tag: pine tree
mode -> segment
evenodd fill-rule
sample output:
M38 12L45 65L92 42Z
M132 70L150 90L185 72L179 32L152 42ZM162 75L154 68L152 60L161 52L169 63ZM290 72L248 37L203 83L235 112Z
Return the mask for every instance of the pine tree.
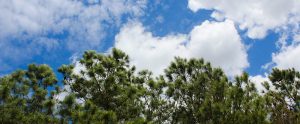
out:
M58 80L55 74L48 65L43 65L30 64L27 70L18 70L10 74L0 78L0 123L22 123L26 124L37 123L55 123L65 124L69 123L80 124L115 124L120 123L135 124L158 123L194 123L198 124L207 123L253 124L282 123L293 124L300 123L299 117L300 101L299 93L300 83L300 73L294 69L290 69L282 70L274 68L269 76L269 82L261 82L264 86L266 90L262 93L258 93L255 83L250 80L248 74L244 73L234 78L228 78L221 69L212 67L209 62L206 62L202 59L187 59L176 57L174 61L165 70L164 75L153 76L151 71L145 70L136 72L135 67L130 65L128 55L117 49L112 49L111 54L100 54L93 51L87 51L79 61L80 64L73 64L61 66L58 71L63 74L62 84L58 85ZM60 87L70 87L66 97L62 100L57 99L61 92ZM78 74L78 65L81 67Z
M64 76L64 81L66 85L70 85L72 90L75 94L77 98L83 99L86 101L90 101L102 110L115 112L118 120L122 122L126 121L130 121L141 118L141 112L143 108L141 99L139 99L143 94L144 89L142 84L134 82L135 77L134 76L135 68L129 65L129 57L123 52L114 48L111 55L98 54L94 51L88 51L84 53L83 57L80 61L80 65L86 69L80 71L80 74L73 73L74 65L62 66L59 70Z

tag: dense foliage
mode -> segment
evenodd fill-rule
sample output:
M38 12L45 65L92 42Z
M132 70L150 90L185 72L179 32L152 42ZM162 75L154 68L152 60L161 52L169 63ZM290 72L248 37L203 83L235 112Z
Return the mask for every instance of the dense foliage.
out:
M20 123L78 123L82 124L97 123L109 124L120 123L138 124L143 123L191 123L220 124L224 123L237 124L243 123L246 124L279 123L293 124L300 123L300 79L300 73L293 69L281 70L277 69L273 69L269 76L270 82L262 82L265 88L264 92L259 92L253 82L251 82L247 73L245 73L230 80L220 68L214 68L202 59L191 59L189 60L177 57L165 70L164 74L156 77L148 70L137 72L134 66L130 65L128 55L117 49L113 49L110 55L99 54L94 51L86 51L78 63L62 66L57 70L63 75L63 79L59 81L51 68L47 65L39 65L33 64L29 65L27 70L18 70L10 74L0 78L0 123L5 123L9 124Z

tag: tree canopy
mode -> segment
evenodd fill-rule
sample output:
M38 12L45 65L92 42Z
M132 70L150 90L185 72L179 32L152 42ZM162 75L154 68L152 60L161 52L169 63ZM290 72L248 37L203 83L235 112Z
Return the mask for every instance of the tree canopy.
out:
M135 67L130 64L129 57L126 53L114 48L110 54L103 54L92 51L86 51L78 62L67 65L62 65L57 71L62 74L63 79L58 79L52 69L47 65L30 64L26 70L18 70L0 78L0 123L29 123L61 123L92 124L96 123L105 124L124 123L128 124L153 123L170 123L175 124L179 123L212 124L218 124L227 123L238 124L242 123L249 124L258 124L279 123L295 124L300 123L300 96L299 92L300 88L300 73L294 69L289 69L283 70L275 68L269 74L269 82L261 82L266 90L259 92L254 82L249 79L249 75L246 72L241 75L234 78L230 78L219 68L212 67L210 63L200 59L188 59L176 57L165 70L163 74L158 76L153 76L151 71L148 70L136 71Z

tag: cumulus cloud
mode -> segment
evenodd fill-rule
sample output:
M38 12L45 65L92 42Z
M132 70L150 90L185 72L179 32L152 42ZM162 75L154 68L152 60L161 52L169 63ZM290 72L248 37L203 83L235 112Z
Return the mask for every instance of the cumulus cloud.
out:
M272 61L266 65L271 65L280 68L295 68L300 71L300 58L299 60L300 47L298 43L300 38L300 24L300 2L297 0L245 0L241 1L237 0L188 0L188 6L191 10L195 12L202 9L211 10L213 11L211 17L217 20L231 19L238 25L240 30L246 30L247 36L253 39L257 39L264 38L268 33L268 31L274 31L279 33L280 37L276 45L280 48L278 52L273 53L272 57Z
M244 46L241 41L240 37L234 26L232 21L227 20L223 22L209 22L207 21L198 26L194 27L190 34L190 41L188 45L189 53L190 57L201 57L210 62L214 65L222 67L229 75L233 75L240 74L244 68L248 67L247 54Z
M241 73L244 69L248 67L247 54L244 46L234 25L232 21L227 20L223 22L214 22L206 21L199 25L194 27L192 31L188 34L170 34L166 36L162 37L153 36L151 32L147 31L145 27L141 23L135 22L131 22L122 27L120 32L115 38L116 41L115 46L129 54L132 64L136 66L139 69L149 69L155 73L153 74L161 74L163 70L168 66L175 56L178 56L188 58L194 57L197 58L203 58L207 61L211 62L213 66L223 68L228 75L233 76Z
M101 23L103 22L111 23L117 25L120 20L121 16L126 13L137 15L141 14L143 12L141 10L145 3L145 1L143 0L134 1L130 0L102 0L97 3L91 1L87 3L82 2L84 1L70 0L11 0L7 1L1 0L0 3L0 25L2 29L6 29L0 31L0 38L25 38L51 34L59 34L65 32L69 35L67 39L71 41L69 49L74 49L74 44L81 46L87 46L89 47L98 45L105 34L104 31L105 25Z
M211 16L217 20L221 20L228 19L232 20L239 25L240 30L247 30L247 36L254 39L260 38L264 38L269 30L283 30L286 28L292 27L300 22L300 2L297 0L237 0L188 0L188 6L191 10L195 12L202 9L213 10Z
M294 69L300 70L300 59L299 55L300 51L300 45L298 44L294 44L280 50L278 53L274 53L272 56L272 60L276 65L276 67L283 69L292 68L296 68Z
M47 49L47 51L52 51L59 47L71 52L80 52L87 49L98 49L101 47L103 38L106 36L106 29L111 28L118 27L123 23L121 18L126 15L130 15L130 17L136 17L143 14L143 10L146 6L146 0L0 0L0 50L3 55L0 58L0 65L7 65L6 68L9 68L9 60L16 64L18 59L19 60L23 61L33 56L40 54L43 49ZM31 55L25 57L24 54ZM2 66L0 69L5 69Z
M186 56L186 48L184 45L187 39L187 35L172 35L164 37L154 37L151 32L147 32L141 23L131 23L124 26L116 37L115 40L116 40L115 47L119 48L128 54L132 60L131 63L139 69L151 69L155 74L159 74L164 68L168 66L169 62L174 59L174 56Z

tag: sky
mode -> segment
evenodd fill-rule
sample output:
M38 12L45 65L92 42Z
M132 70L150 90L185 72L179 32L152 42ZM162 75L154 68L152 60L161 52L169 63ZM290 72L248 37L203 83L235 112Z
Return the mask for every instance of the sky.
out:
M300 1L296 0L175 0L131 0L0 0L0 75L6 75L17 69L26 69L28 64L33 63L50 65L55 71L63 64L70 64L76 62L86 50L95 50L100 53L108 53L114 47L121 49L129 55L132 65L136 66L138 70L149 69L156 75L162 74L164 70L176 56L187 58L203 58L214 66L222 68L229 77L237 76L244 72L248 72L252 80L257 81L267 80L266 78L271 69L275 67L283 69L292 68L300 71Z

